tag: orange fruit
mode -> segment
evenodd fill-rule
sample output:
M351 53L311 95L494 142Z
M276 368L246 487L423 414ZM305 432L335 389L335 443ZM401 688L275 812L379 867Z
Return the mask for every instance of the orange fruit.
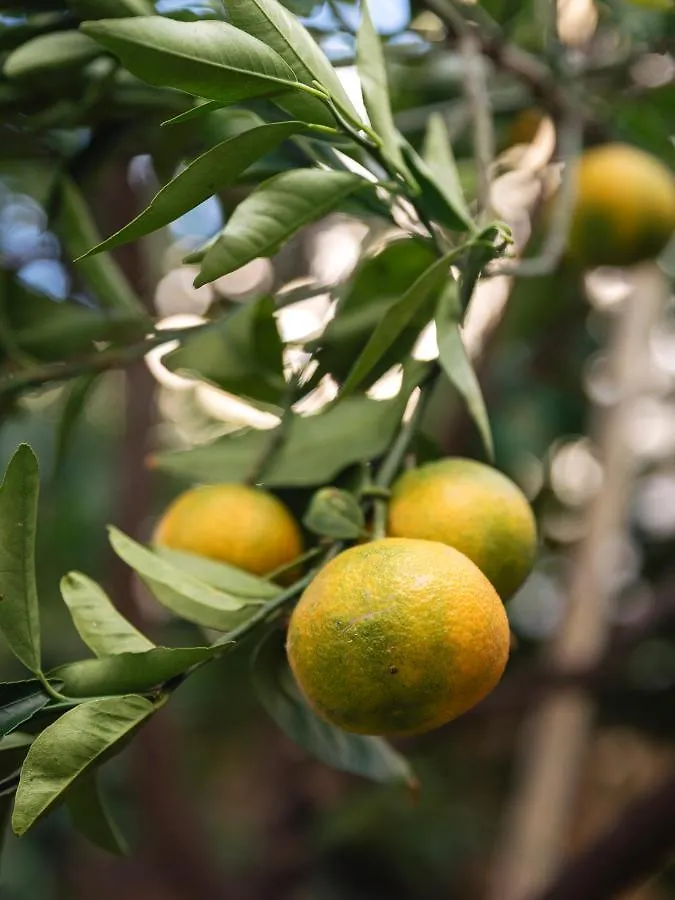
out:
M326 565L303 593L291 616L287 641L288 660L302 693L319 716L346 731L375 735L410 735L439 727L474 706L496 686L506 665L509 649L509 627L503 605L491 584L471 561L456 550L434 541L386 538L350 548Z
M388 519L388 535L438 541L453 547L471 559L483 572L503 599L513 594L529 574L535 558L537 539L535 520L527 499L513 482L494 468L469 459L448 458L408 471L393 486Z
M570 258L585 266L627 266L657 256L666 245L675 229L675 179L671 171L656 158L636 148L621 144L607 144L587 150L578 160L576 172L576 199L568 242Z
M262 489L233 483L195 487L181 494L167 509L156 528L154 539L157 544L230 564L259 576L264 576L290 563L302 553L302 536L296 521L282 502Z

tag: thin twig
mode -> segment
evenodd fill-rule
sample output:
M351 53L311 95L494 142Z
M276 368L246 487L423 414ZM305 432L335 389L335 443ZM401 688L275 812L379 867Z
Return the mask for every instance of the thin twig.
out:
M480 41L475 33L467 32L462 35L460 42L461 51L464 62L464 71L463 76L465 93L473 122L474 153L477 173L477 188L479 208L481 217L489 217L491 206L490 195L491 171L495 153L495 139L491 105L484 62L481 53Z
M564 870L560 875L541 895L539 900L612 900L648 878L668 862L675 844L675 775L671 775L666 781L661 783L652 791L632 803L617 822Z
M579 114L570 109L561 123L558 134L559 156L564 165L560 185L553 203L548 231L541 252L538 256L511 265L507 263L496 267L497 274L510 275L521 277L540 277L553 272L562 259L565 252L574 213L576 196L575 163L582 149L583 139L583 123Z
M209 323L205 325L173 331L158 331L142 342L130 346L112 347L68 362L48 364L20 371L13 375L0 378L0 397L11 397L48 384L66 381L84 374L90 374L127 367L146 355L153 347L196 333L199 329L207 327Z
M609 555L615 550L625 525L628 494L635 463L627 437L635 402L648 389L649 367L646 358L650 330L668 296L663 277L655 265L650 263L635 272L633 290L619 321L610 354L619 401L607 412L598 410L597 440L603 465L603 484L589 511L588 531L579 548L572 572L567 618L550 652L550 664L562 670L594 667L602 657L610 632L607 611L612 560ZM523 900L542 888L560 864L594 712L592 700L578 689L568 687L552 692L523 725L519 781L506 816L502 842L492 877L491 900Z

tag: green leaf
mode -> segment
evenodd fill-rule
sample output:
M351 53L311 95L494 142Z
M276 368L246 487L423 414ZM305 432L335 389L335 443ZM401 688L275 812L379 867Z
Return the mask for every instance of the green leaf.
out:
M466 220L460 210L455 207L453 192L447 193L445 185L439 182L434 173L424 160L409 143L404 143L403 151L420 189L420 193L418 201L430 218L449 229L459 231L470 231L472 227L470 220Z
M337 102L344 109L358 122L359 117L330 62L304 26L276 0L223 0L232 24L243 31L258 38L281 56L301 83L313 86L315 81L320 83ZM293 116L303 120L325 125L336 125L333 116L320 100L297 92L274 98L275 102Z
M270 716L291 739L327 765L339 770L353 773L380 782L404 784L413 787L417 782L408 762L383 739L346 733L319 719L303 699L293 679L286 657L283 632L275 630L268 634L258 647L252 662L252 682L258 698Z
M235 270L256 258L272 256L300 228L320 218L338 206L340 202L358 189L369 183L352 173L310 169L298 169L281 173L264 182L236 208L226 227L213 245L207 250L195 286L201 286Z
M240 174L259 158L269 153L290 136L303 130L305 126L299 122L280 122L253 128L216 145L191 163L161 190L141 214L119 231L88 251L83 258L108 250L168 225L212 196L235 182Z
M134 313L140 317L145 315L143 304L131 287L115 261L110 257L103 257L80 260L77 266L101 306L127 313ZM73 258L79 258L91 247L100 242L100 237L90 211L84 198L74 182L64 177L61 183L59 219L59 227L69 252Z
M395 171L399 172L409 181L415 182L403 156L401 145L401 136L395 125L391 107L385 60L381 41L371 19L367 0L361 3L362 17L357 40L357 65L361 83L364 103L373 127L382 140L382 153Z
M69 610L75 626L84 643L99 657L122 653L140 653L154 648L154 644L125 619L115 607L101 587L95 582L80 572L71 572L62 578L60 587L63 598Z
M4 737L24 723L31 719L33 715L44 707L50 702L50 698L39 681L35 679L25 681L13 682L0 684L0 737Z
M360 355L377 325L386 318L398 299L434 261L436 257L431 244L416 238L408 237L391 241L375 254L363 259L339 300L335 315L320 338L310 343L307 349L316 351L315 356L319 363L316 378L328 373L341 383L347 378L354 359ZM364 381L363 386L369 386L397 362L406 357L432 313L423 306Z
M257 601L271 599L282 591L279 586L231 565L188 553L157 545L154 552L182 570L211 586L241 598L247 598Z
M179 348L162 359L169 371L190 373L205 379L224 390L249 400L272 404L281 404L287 391L283 368L283 346L277 327L275 315L276 307L273 298L266 296L242 305L234 312L222 318L211 327L185 339Z
M194 119L198 119L211 113L225 108L229 105L216 101L201 101L197 100L195 106L168 119L164 120L161 124L162 128L181 124Z
M64 694L70 697L81 698L118 694L141 693L148 691L185 672L193 666L213 656L216 650L206 647L180 648L155 647L142 652L122 652L93 659L82 660L59 667L50 673L50 677L61 681ZM223 651L221 645L217 651Z
M93 351L95 341L118 340L128 342L142 339L146 330L143 321L128 312L105 312L89 308L73 301L58 302L33 291L11 278L7 287L7 297L5 308L7 327L16 346L22 351L42 361L49 362L65 360L73 356Z
M121 18L135 16L148 16L154 14L154 6L151 0L68 0L68 4L75 15L82 19Z
M143 697L131 695L126 697L101 699L82 704L67 712L38 735L28 753L22 769L12 819L13 830L19 836L25 834L35 823L63 800L67 792L81 776L123 748L123 742L155 712L156 706Z
M303 519L303 523L307 529L319 535L341 540L350 540L360 538L365 532L365 520L364 515L355 497L351 494L333 487L328 487L322 489L315 494Z
M200 97L227 103L254 97L264 97L294 88L297 81L291 69L277 53L261 41L223 22L213 21L179 22L154 16L83 23L82 30L117 56L131 73L153 85L175 88Z
M62 406L58 422L55 442L54 465L53 469L55 478L61 473L78 422L85 409L87 402L102 376L101 372L83 375L73 380L68 387L65 393L65 401Z
M341 394L345 396L359 386L400 335L413 320L420 309L438 292L449 277L449 265L458 252L454 249L431 265L412 285L389 310L385 318L380 321L371 335L367 344L355 362L343 386Z
M115 855L124 856L128 854L128 846L106 807L101 795L96 771L86 773L75 782L66 797L66 804L73 825L80 833L97 846Z
M459 174L444 118L440 113L434 113L429 117L422 155L423 159L448 206L452 209L464 228L471 227L472 218L464 196Z
M317 415L303 417L295 415L290 418L286 440L266 471L265 482L268 486L307 486L329 483L344 469L353 464L371 460L384 452L395 434L412 386L391 400L377 401L362 397L350 397ZM258 459L270 442L276 439L275 431L249 431L226 436L208 445L181 452L160 454L153 461L162 470L200 482L243 481L250 473L252 460Z
M500 236L504 237L503 226L495 225L490 225L480 234L477 241L469 250L461 267L462 271L459 292L459 302L462 312L467 307L482 271L489 262L499 256L500 252L497 240Z
M221 631L227 631L255 612L255 600L236 596L216 589L191 575L126 536L114 528L110 528L110 541L116 553L141 576L158 601L180 617L199 625Z
M23 664L34 672L39 672L41 665L39 608L35 576L35 545L39 488L38 462L31 448L24 443L17 450L8 465L0 491L0 628L11 650Z
M494 461L494 445L488 416L480 386L463 342L458 322L460 311L458 296L458 287L456 282L450 282L441 296L436 316L437 339L441 366L449 379L463 398L480 434L489 460Z
M4 65L4 75L10 79L39 79L47 78L63 70L78 69L101 54L99 46L87 36L76 31L61 31L38 36L28 41L8 56Z

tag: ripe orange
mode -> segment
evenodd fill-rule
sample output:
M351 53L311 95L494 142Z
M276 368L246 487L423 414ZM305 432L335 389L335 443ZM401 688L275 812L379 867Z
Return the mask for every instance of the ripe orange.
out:
M535 558L537 538L535 520L526 498L513 482L495 469L470 459L449 458L422 466L406 473L394 484L389 508L388 533L392 536L435 540L453 547L471 559L489 579L499 594L506 599L520 586L531 570Z
M491 584L470 560L451 548L436 542L407 539L386 538L348 549L329 563L306 589L291 616L287 642L288 657L298 685L317 715L347 731L365 734L408 735L439 727L474 706L496 686L506 665L509 649L509 628L503 605Z
M298 526L288 509L276 497L258 488L233 483L197 487L184 492L169 507L158 524L154 537L155 542L161 545L228 563L261 577L295 560L302 552L302 537Z
M569 252L572 259L585 266L613 265L626 266L657 256L665 246L675 229L675 179L671 171L656 158L636 148L621 144L608 144L587 150L577 162L576 179L577 194L569 238Z

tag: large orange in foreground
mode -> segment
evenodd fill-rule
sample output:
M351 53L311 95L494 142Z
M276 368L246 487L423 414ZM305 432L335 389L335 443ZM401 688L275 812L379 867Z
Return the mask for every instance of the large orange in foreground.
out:
M301 691L319 716L346 731L374 735L406 735L427 731L448 722L475 705L495 687L504 671L509 651L509 628L502 602L490 583L472 562L456 550L439 543L419 540L386 538L350 548L326 565L304 592L290 619L287 644L289 661Z

